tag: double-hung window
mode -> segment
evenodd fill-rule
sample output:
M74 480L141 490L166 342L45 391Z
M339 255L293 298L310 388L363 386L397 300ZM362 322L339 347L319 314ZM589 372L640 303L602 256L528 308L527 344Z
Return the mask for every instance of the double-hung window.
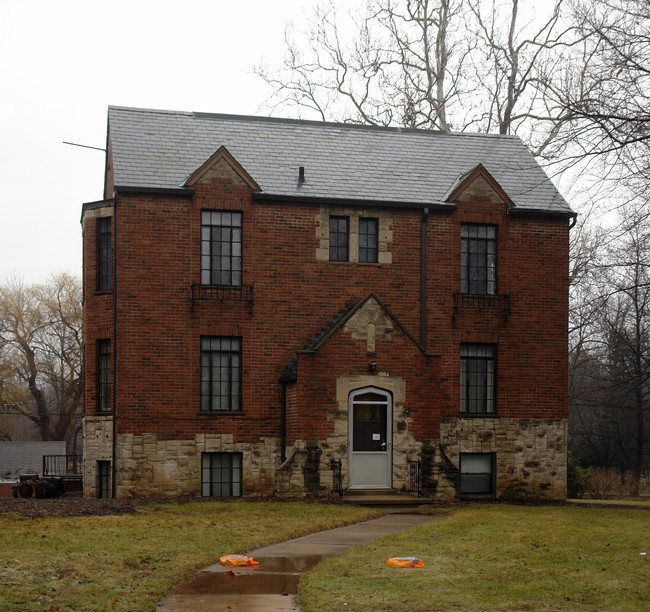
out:
M113 248L112 241L111 217L103 217L97 219L96 232L96 243L97 251L96 255L97 263L97 291L107 291L112 289Z
M496 227L491 225L465 224L461 226L461 294L496 295Z
M97 384L98 412L110 412L112 409L111 402L112 380L111 357L111 342L107 339L97 340Z
M346 216L330 216L329 223L329 257L330 261L349 261L349 233L350 219Z
M242 453L232 452L206 452L201 455L202 487L202 497L233 497L242 495Z
M359 217L359 262L366 263L377 263L378 259L378 218Z
M221 285L240 286L242 282L242 213L226 211L211 211L203 210L201 218L201 285Z
M241 339L232 337L220 337L210 336L201 338L201 412L210 412L241 411Z
M495 412L496 346L489 344L462 344L460 348L460 412L468 414L491 414Z
M460 493L464 495L471 495L480 494L485 495L493 494L494 490L494 466L495 458L493 454L485 453L460 453Z

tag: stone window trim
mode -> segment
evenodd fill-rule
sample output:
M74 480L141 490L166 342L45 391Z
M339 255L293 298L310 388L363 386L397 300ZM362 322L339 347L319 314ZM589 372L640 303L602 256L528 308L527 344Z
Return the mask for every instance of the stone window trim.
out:
M337 265L346 264L354 264L362 266L376 266L392 264L392 253L390 249L393 239L390 211L381 209L367 209L321 206L316 216L316 229L315 234L316 242L315 257L317 261L326 262ZM330 256L330 217L348 217L349 244L347 261L331 261ZM359 222L361 218L376 220L377 229L376 250L376 261L366 262L360 261L360 241Z

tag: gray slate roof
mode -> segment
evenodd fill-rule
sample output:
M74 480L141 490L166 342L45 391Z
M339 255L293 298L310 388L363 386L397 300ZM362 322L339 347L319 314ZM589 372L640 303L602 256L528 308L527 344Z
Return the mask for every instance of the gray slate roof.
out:
M425 205L444 201L461 176L482 163L519 208L564 213L571 213L569 206L519 139L511 136L443 132L397 128L386 128L283 119L154 110L119 107L109 107L109 126L115 187L176 189L222 145L243 166L265 193L274 196L343 199ZM301 186L298 182L298 166L304 166L306 181Z

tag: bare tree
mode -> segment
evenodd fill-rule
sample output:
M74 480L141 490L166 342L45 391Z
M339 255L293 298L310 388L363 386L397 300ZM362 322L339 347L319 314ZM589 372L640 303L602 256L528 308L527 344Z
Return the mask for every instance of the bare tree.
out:
M572 338L571 370L571 401L570 424L572 450L590 463L600 466L634 471L637 482L649 462L650 422L650 221L645 201L626 203L620 210L621 224L591 278L591 300L596 306L584 328Z
M263 68L258 73L275 89L275 99L279 105L293 105L316 112L323 121L334 119L382 126L393 125L451 130L450 107L457 107L468 83L465 67L469 50L467 40L463 38L462 0L370 0L364 17L342 19L333 1L316 9L309 33L287 32L287 55L283 66L278 72Z
M571 155L578 157L598 157L604 159L616 180L624 178L632 181L637 193L647 193L650 183L650 3L646 0L572 0L573 20L580 32L581 54L566 66L563 79L552 86L557 90L549 93L571 118L570 125L561 140L576 149Z
M557 98L545 98L546 83L564 60L563 52L576 43L576 29L562 21L563 0L556 0L540 22L520 18L519 0L502 0L489 3L482 0L372 0L364 17L355 21L341 19L333 2L316 10L309 34L287 33L287 54L284 65L278 72L263 68L258 72L274 89L274 101L281 106L292 105L315 112L323 120L335 119L369 124L459 130L473 129L504 134L519 133L536 154L541 154L562 128L569 115L560 108Z
M74 452L81 424L81 372L82 348L81 325L81 286L79 280L66 274L53 277L47 284L27 287L14 279L0 289L0 338L3 348L0 359L2 409L4 414L21 415L36 425L41 440L67 440Z
M505 0L490 3L480 0L469 0L468 27L473 31L476 42L473 57L475 78L480 85L476 103L482 112L475 122L481 131L505 134L517 133L529 145L534 155L540 156L556 138L571 116L554 97L546 95L549 84L553 83L558 71L571 55L571 49L580 42L580 36L576 28L565 18L565 0L556 0L535 18L528 13L521 14L520 0Z

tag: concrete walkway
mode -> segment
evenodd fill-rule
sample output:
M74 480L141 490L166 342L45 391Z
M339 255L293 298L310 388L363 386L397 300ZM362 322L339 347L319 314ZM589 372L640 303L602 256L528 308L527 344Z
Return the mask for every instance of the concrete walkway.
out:
M254 569L242 568L228 568L218 564L210 566L201 571L189 582L177 588L158 604L156 612L278 612L297 611L301 609L297 599L298 583L300 576L325 558L339 555L349 549L398 532L408 528L439 520L439 516L394 513L376 519L348 526L312 534L253 551L248 554L261 564Z

